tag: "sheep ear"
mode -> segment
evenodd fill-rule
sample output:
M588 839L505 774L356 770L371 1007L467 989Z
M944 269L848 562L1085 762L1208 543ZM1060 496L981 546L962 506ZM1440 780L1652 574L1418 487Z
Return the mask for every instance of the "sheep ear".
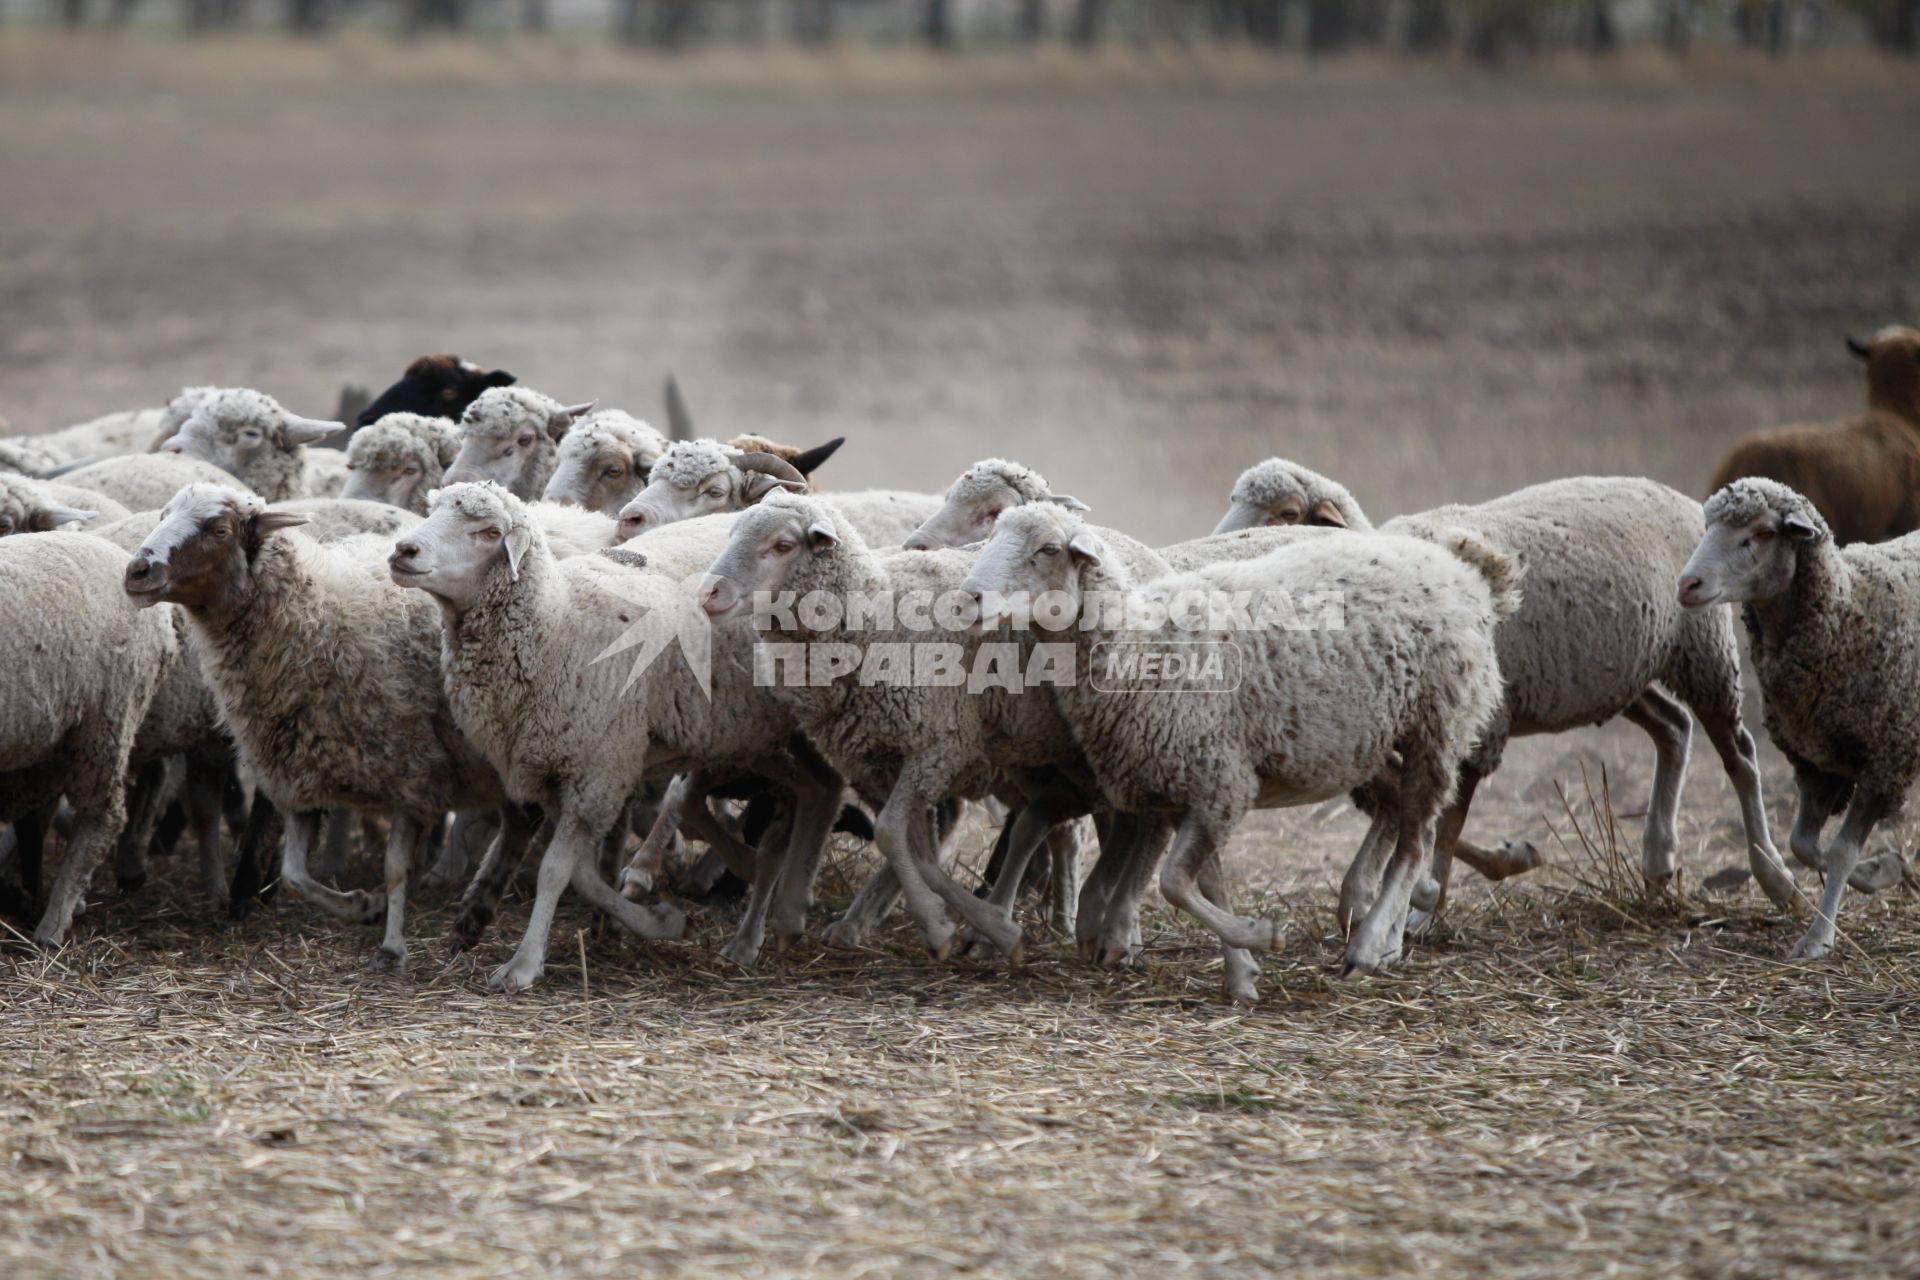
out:
M1804 517L1796 514L1789 514L1782 519L1782 533L1789 539L1796 542L1806 542L1816 537L1818 533L1817 527Z
M1846 339L1847 348L1853 355L1862 360L1870 360L1872 353L1872 346L1850 335Z
M269 509L260 512L251 519L257 537L263 537L279 530L302 526L311 522L312 518L308 513Z
M501 387L513 385L517 382L516 376L504 370L495 370L486 373L480 384L485 388Z
M504 544L511 579L517 582L519 577L519 567L531 544L531 531L527 526L521 525L510 528L505 535Z
M1083 531L1071 537L1067 547L1072 558L1089 566L1097 568L1103 564L1105 548L1093 534Z
M1074 496L1062 494L1050 495L1050 501L1068 511L1075 512L1085 512L1091 510L1089 506Z
M42 512L37 523L41 531L56 530L67 524L82 523L92 520L99 514L94 510L57 507L51 507Z
M338 432L347 430L346 423L320 420L288 414L285 420L285 430L290 441L297 445L311 444Z
M597 400L561 408L552 418L549 423L549 434L557 441L579 420L593 411L597 404Z
M807 529L806 536L810 548L816 552L828 550L838 545L839 537L831 523L823 519L814 521Z
M1323 499L1312 507L1309 513L1310 522L1332 527L1349 528L1348 523L1336 504L1330 499Z
M809 475L818 467L831 458L844 442L844 437L838 437L823 444L801 452L792 459L792 466L803 475Z

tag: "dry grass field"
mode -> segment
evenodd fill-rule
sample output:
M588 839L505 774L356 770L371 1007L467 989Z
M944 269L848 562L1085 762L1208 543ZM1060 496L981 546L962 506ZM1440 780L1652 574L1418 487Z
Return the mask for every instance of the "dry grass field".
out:
M1558 68L1497 80L1380 65L1319 70L1190 55L938 66L903 54L619 65L592 51L426 49L409 62L373 43L72 43L0 31L0 414L25 431L161 399L186 382L253 384L320 414L345 380L383 384L415 353L452 348L561 395L651 411L671 369L709 429L847 440L832 482L938 488L977 456L1016 455L1149 541L1204 532L1241 466L1277 451L1344 478L1377 517L1576 472L1643 472L1696 493L1729 440L1758 424L1851 412L1862 395L1841 335L1920 313L1920 79L1877 62ZM369 976L371 938L286 903L234 925L159 876L133 899L102 885L64 952L0 944L0 1275L315 1275L1464 1275L1920 1275L1920 908L1906 892L1849 900L1840 955L1811 968L1780 960L1800 928L1748 888L1716 897L1699 880L1739 856L1737 812L1710 750L1698 747L1682 814L1683 894L1646 902L1633 875L1652 754L1639 732L1618 726L1515 747L1476 805L1476 833L1535 838L1552 865L1497 889L1461 879L1446 924L1389 977L1334 983L1333 889L1361 827L1341 806L1258 815L1231 855L1238 896L1291 922L1251 1011L1217 1001L1218 957L1192 924L1154 907L1141 968L1105 974L1040 941L1021 972L928 964L904 927L868 955L803 946L741 975L715 959L735 907L695 908L687 943L643 944L565 908L543 987L503 1000L482 985L525 919L519 899L476 953L450 955L446 903L416 912L411 972ZM845 848L828 872L817 919L842 903L873 855ZM1791 794L1769 748L1769 808L1784 831ZM1879 841L1909 848L1915 825L1890 823Z

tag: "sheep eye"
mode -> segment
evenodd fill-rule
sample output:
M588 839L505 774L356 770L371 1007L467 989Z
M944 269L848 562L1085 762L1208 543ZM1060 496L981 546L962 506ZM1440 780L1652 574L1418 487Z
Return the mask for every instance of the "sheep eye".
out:
M782 538L773 543L773 549L777 552L783 554L789 553L794 549L796 544L793 540L786 538Z
M442 400L449 402L457 400L459 395L458 389L452 388L445 388L440 393Z
M345 465L346 469L350 471L354 471L358 469L358 463L349 460Z
M1061 549L1058 543L1049 543L1041 546L1038 550L1039 555L1045 557L1053 557L1058 555Z
M15 523L11 517L0 517L0 537L12 532Z
M503 536L502 531L497 528L489 527L478 531L478 536L484 540L492 542L499 541Z
M1287 524L1296 524L1300 519L1300 512L1292 510L1288 510L1281 513L1281 522Z
M603 478L618 479L624 474L624 467L617 465L606 467L603 473Z
M231 536L232 529L223 522L208 526L207 531L213 538L223 540Z
M521 436L516 443L520 447L528 447L532 442L533 438L531 434Z
M406 477L416 477L421 474L421 469L417 466L410 466L403 469L402 475Z
M1775 531L1770 529L1763 528L1755 530L1753 535L1756 540L1764 542L1772 539L1775 535Z

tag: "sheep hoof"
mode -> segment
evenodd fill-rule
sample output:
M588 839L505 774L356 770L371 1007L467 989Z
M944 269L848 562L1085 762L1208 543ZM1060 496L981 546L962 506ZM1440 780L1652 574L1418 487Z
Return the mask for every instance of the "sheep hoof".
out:
M1415 908L1409 912L1406 931L1409 936L1424 937L1433 929L1437 920L1436 914L1426 909Z
M1257 919L1253 922L1256 933L1257 946L1249 949L1269 952L1276 950L1285 931L1284 923L1274 918L1269 917Z
M1096 962L1099 968L1114 969L1127 966L1132 958L1131 947L1106 945L1101 947Z
M1905 878L1906 868L1904 860L1898 852L1888 849L1858 863L1848 878L1849 886L1859 892L1870 894L1877 893L1899 884Z
M718 954L721 959L745 971L754 970L759 957L760 947L736 938L720 948Z
M1241 1007L1251 1007L1259 1003L1259 996L1255 985L1250 976L1230 975L1226 980L1224 986L1224 994L1229 1003Z
M1097 963L1099 955L1099 942L1096 936L1095 938L1080 938L1077 942L1078 955L1083 962L1090 964Z
M1831 953L1832 943L1831 938L1817 937L1810 931L1789 952L1787 958L1791 960L1817 961L1825 958Z
M1024 937L1015 943L1007 958L1009 968L1018 969L1024 965L1026 956Z
M1519 874L1543 866L1544 858L1531 840L1517 840L1507 842L1502 851L1503 861L1512 869L1508 874Z
M1664 873L1643 873L1644 891L1646 898L1657 898L1666 895L1670 892L1678 896L1682 890L1683 878L1680 872L1676 870Z
M642 901L652 888L652 876L629 866L622 871L618 887L621 895L629 901L638 903Z
M926 943L926 947L929 957L936 963L945 963L952 958L955 947L955 937L950 933L938 940L928 939Z
M33 941L40 949L48 951L58 951L64 943L64 930L43 926L35 930L33 937Z
M347 896L347 913L350 919L362 925L372 925L382 923L386 912L385 893L373 894L363 890L356 890Z
M1417 883L1411 893L1411 905L1424 913L1434 912L1440 897L1440 887L1437 880L1431 876L1425 876Z
M511 961L496 970L489 976L487 986L494 992L511 994L531 987L543 977L544 965L537 963L523 967L516 961Z
M857 925L843 919L828 926L824 933L824 942L830 947L847 950L859 950L865 947L865 930Z
M404 949L394 949L382 944L368 960L369 971L397 973L405 970L407 955Z

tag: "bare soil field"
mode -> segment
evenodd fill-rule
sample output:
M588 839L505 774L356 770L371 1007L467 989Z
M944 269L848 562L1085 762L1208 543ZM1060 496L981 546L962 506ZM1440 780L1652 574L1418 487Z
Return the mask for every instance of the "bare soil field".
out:
M937 489L976 457L1018 456L1150 542L1204 533L1242 466L1278 452L1345 479L1376 518L1578 472L1636 472L1697 493L1730 440L1761 424L1850 413L1863 393L1841 336L1920 313L1920 79L1879 64L1576 68L1499 79L1380 65L1324 70L1186 55L1080 67L986 59L972 72L901 56L615 67L591 51L425 49L415 64L363 45L71 43L0 32L0 414L25 431L161 400L185 383L250 384L323 414L345 380L384 385L412 355L454 349L559 395L653 412L671 370L709 430L847 441L831 482ZM1741 856L1736 807L1711 751L1697 751L1682 814L1683 892L1647 902L1633 872L1653 753L1638 731L1620 726L1515 746L1476 802L1473 833L1535 839L1551 865L1498 888L1459 878L1446 923L1389 977L1335 983L1334 887L1362 827L1343 805L1257 815L1230 859L1239 898L1290 922L1252 1011L1219 1003L1217 955L1191 923L1155 907L1143 966L1099 973L1040 939L1020 972L928 964L904 927L867 955L803 946L741 975L714 957L735 907L697 907L686 944L642 944L567 908L543 987L503 1000L482 985L525 920L520 900L476 953L450 954L445 904L416 913L410 974L366 974L373 939L285 902L234 925L166 880L129 899L106 884L61 954L0 949L0 1270L9 1275L607 1274L1040 1275L1913 1275L1920 1272L1919 910L1906 892L1848 900L1840 954L1815 967L1780 960L1801 928L1749 888L1710 896L1699 880ZM818 920L843 903L874 855L843 849L825 882ZM1792 792L1769 747L1769 805L1783 844ZM1916 828L1897 822L1879 840L1910 851Z

